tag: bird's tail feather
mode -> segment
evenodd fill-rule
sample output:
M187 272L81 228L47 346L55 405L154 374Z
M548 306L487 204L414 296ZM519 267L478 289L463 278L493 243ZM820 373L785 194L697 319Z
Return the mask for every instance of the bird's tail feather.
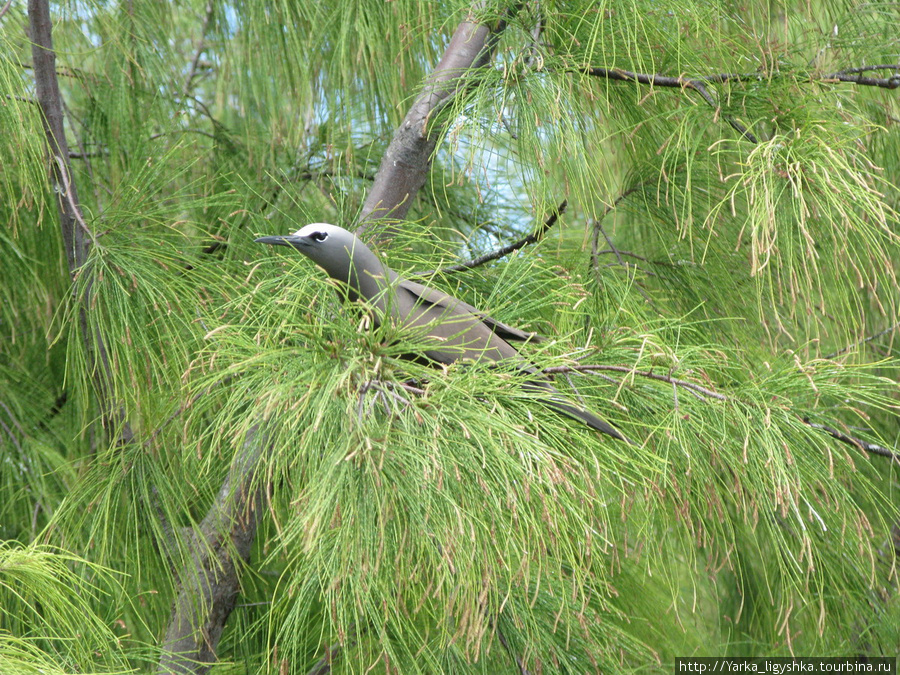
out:
M574 405L563 399L560 392L548 383L530 380L525 387L551 393L552 396L542 399L548 406L572 418L582 421L592 428L615 438L633 445L635 444L609 423L592 413Z

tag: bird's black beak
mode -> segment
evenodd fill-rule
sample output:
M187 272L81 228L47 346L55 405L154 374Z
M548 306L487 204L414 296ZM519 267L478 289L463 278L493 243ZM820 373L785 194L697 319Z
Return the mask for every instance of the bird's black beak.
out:
M272 245L289 246L296 248L303 247L307 245L304 237L299 237L292 234L290 235L284 235L266 236L255 239L255 243L259 243Z

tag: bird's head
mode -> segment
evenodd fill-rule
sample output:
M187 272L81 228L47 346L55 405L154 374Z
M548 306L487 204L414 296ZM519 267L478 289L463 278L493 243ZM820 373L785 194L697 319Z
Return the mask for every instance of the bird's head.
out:
M353 293L371 299L380 293L384 286L386 280L391 280L393 275L364 243L352 233L336 225L325 223L313 223L303 227L292 234L260 237L255 240L256 243L287 246L295 248L325 270L329 276L348 285Z

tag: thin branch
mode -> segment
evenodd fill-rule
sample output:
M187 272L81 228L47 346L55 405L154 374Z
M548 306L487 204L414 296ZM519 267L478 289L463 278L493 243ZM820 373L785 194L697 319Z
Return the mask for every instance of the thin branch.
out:
M143 447L149 447L152 442L158 437L160 433L189 408L193 406L197 401L215 388L219 386L228 384L235 376L230 375L213 384L193 396L185 403L172 413L161 423L157 425L153 432L143 443Z
M22 448L19 441L15 435L9 427L0 418L0 425L20 453L22 452Z
M638 371L631 367L602 364L579 364L571 366L556 366L542 369L541 373L550 374L576 372L607 371L624 373L638 376L679 386L696 392L708 397L723 401L732 400L725 395L695 383L647 371Z
M419 396L423 396L427 393L424 389L411 385L405 382L390 382L390 385L399 387L411 393L415 394Z
M621 257L606 235L602 230L601 224L607 215L621 203L624 199L644 184L639 183L629 188L620 194L614 201L614 202L606 207L603 214L599 218L594 221L594 226L591 244L591 268L596 273L599 268L598 256L600 255L599 250L599 236L602 233L607 242L620 261Z
M695 90L715 111L720 111L721 107L709 93L704 84L714 82L720 83L733 79L741 79L741 76L725 75L725 74L708 77L692 78L638 73L616 68L611 69L596 67L586 67L580 71L591 76L620 81L628 81L653 86ZM745 139L755 144L759 141L747 128L730 115L724 113L722 118ZM761 79L758 74L754 79Z
M32 57L36 96L41 110L48 150L50 179L56 200L69 271L74 281L87 260L94 237L84 221L75 183L72 176L68 147L65 134L63 105L55 67L56 57L52 41L52 24L48 0L28 0L28 14L32 45ZM118 442L128 442L134 437L125 412L121 405L113 399L113 375L104 337L97 329L91 330L86 309L93 305L94 299L92 282L88 280L79 299L79 325L90 372L97 388L101 420L106 430L115 429L119 436Z
M186 76L182 90L182 97L188 97L196 72L201 54L205 49L205 38L212 16L214 8L214 4L212 0L208 0L204 18L200 32L200 36L197 45L189 70Z
M33 105L39 105L38 101L33 99L16 95L6 94L3 97L9 100L15 100Z
M826 425L811 422L808 418L803 418L803 422L812 428L822 430L841 442L848 444L868 453L891 458L895 462L900 463L900 454L890 449L880 445L868 442L858 438L850 436L833 428Z
M543 369L541 373L548 374L579 372L607 371L624 373L667 383L684 388L696 394L722 401L732 401L732 398L708 388L695 383L675 378L668 375L662 375L648 371L637 371L631 367L601 364L579 364L571 366L556 366ZM802 422L810 427L824 431L836 439L871 454L888 457L900 464L900 454L891 449L850 436L826 425L811 422L808 418L802 418Z
M591 76L620 81L626 81L664 88L693 89L713 108L718 111L722 109L706 88L706 84L722 84L730 82L759 81L766 77L760 73L723 73L692 77L639 73L617 68L584 67L579 71ZM807 74L805 81L831 83L842 82L865 86L872 86L892 90L900 87L900 64L883 64L879 65L855 67L821 75ZM723 118L744 138L754 143L758 142L755 136L742 124L730 115L723 114ZM873 78L862 74L877 70L893 70L896 74L885 78ZM776 73L767 77L775 77Z
M567 201L563 200L538 229L525 237L513 243L495 250L489 253L465 262L433 270L426 271L413 274L414 277L430 276L436 273L441 273L445 274L468 270L485 264L489 262L506 256L526 246L540 241L546 233L557 221L567 208Z
M863 86L872 86L892 90L900 87L900 64L894 64L892 65L866 66L854 68L849 68L829 74L823 75L818 78L810 78L810 82L816 79L826 82L831 82L836 81L855 84ZM865 77L861 73L874 71L872 70L890 70L899 71L890 77L884 78L877 78Z
M862 339L843 348L829 354L824 357L826 359L832 359L851 350L856 347L870 342L884 335L897 330L900 326L900 321L883 330L871 336Z
M1 18L7 13L11 6L12 2L12 0L7 0L7 1L1 9L0 7L0 18Z
M604 255L615 254L618 259L621 256L634 258L643 262L655 265L662 265L673 266L672 263L652 260L633 252L621 250L616 248L599 250L596 255ZM622 265L628 265L628 263L622 262L620 261Z
M325 655L316 662L306 675L328 675L331 671L331 666L340 655L344 647L341 643L334 644L325 646ZM359 635L366 631L356 631L356 623L351 623L346 633L353 632ZM348 641L347 647L355 646L357 641L355 638Z
M0 401L0 405L6 412L10 420L23 436L27 435L25 431L13 413L7 405L2 401Z
M602 235L613 253L621 266L625 266L627 265L624 261L621 254L615 246L610 238L606 233L602 226L602 219L596 221L595 226L596 230Z
M200 129L190 128L180 129L170 131L157 133L150 136L148 140L155 140L166 136L183 133L194 133L209 137L214 140L217 140L217 136L214 134Z
M603 217L595 222L594 235L592 243L592 264L595 276L598 270L597 261L599 254L597 251L597 231L602 234L608 245L616 257L619 264L627 270L631 266L623 260L622 256L610 238L606 233L602 226ZM634 286L646 301L652 304L652 300L644 289L640 285L636 284ZM654 274L649 272L643 272L646 274ZM608 209L604 215L609 212ZM621 195L620 199L625 195Z
M671 88L694 88L695 83L720 84L732 82L750 82L778 78L782 73L763 74L759 72L747 73L720 73L691 77L637 73L617 68L586 67L580 71L592 76L621 81L632 81L647 85ZM822 82L831 83L836 81L892 89L900 87L900 64L882 64L869 66L853 67L827 74L806 74L804 82ZM885 78L858 78L859 74L877 70L893 70L898 74Z
M91 155L88 154L82 142L81 137L77 132L75 125L77 120L83 130L86 126L78 120L67 105L62 99L63 111L68 119L77 146L80 152L80 159L84 160L89 180L92 186L96 204L99 208L101 203L99 191L96 187L97 183L92 169L92 165L90 159ZM69 152L69 160L74 159L77 153Z
M501 644L507 653L514 661L519 671L520 675L531 675L521 658L513 652L506 638L498 625L495 625L496 633Z
M90 244L78 226L81 215L76 186L69 179L68 161L69 153L64 128L64 115L55 65L56 57L52 41L52 26L48 0L29 0L28 12L31 31L33 68L36 87L36 95L40 109L49 152L51 180L56 194L62 232L70 273L74 274L86 261Z
M56 156L54 159L58 166L63 186L63 193L71 209L71 212L77 223L88 237L87 244L92 244L95 240L94 236L84 220L82 216L80 206L76 202L77 196L75 195L74 186L70 179L67 169L68 164L62 157Z

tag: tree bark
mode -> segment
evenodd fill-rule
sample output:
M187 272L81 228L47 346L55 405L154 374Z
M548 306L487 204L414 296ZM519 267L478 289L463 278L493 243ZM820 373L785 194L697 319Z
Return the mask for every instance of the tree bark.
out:
M87 260L93 242L82 214L75 181L72 172L64 126L64 110L55 66L56 58L52 40L52 25L48 0L29 0L28 12L32 44L32 55L37 97L48 147L51 186L56 197L62 236L66 252L68 269L73 279ZM92 305L92 285L89 280L85 286L79 310L79 322L90 371L97 390L102 423L106 430L117 433L119 442L131 442L133 434L125 412L113 399L111 383L112 375L104 336L95 330L92 336L86 309Z
M417 192L424 185L440 129L435 126L428 128L430 117L454 95L464 88L467 73L487 65L499 36L506 27L506 19L501 19L492 26L472 21L474 13L483 8L484 2L479 2L470 11L466 19L457 27L443 56L426 82L423 92L415 101L397 130L384 155L375 179L362 208L356 234L363 238L375 222L383 220L402 220L406 215ZM390 239L396 231L386 227L378 236L383 241Z
M61 96L55 66L56 58L52 40L52 26L48 0L29 0L28 11L31 32L33 65L38 103L48 144L51 184L57 199L62 234L65 246L69 271L73 274L87 260L90 244L78 222L82 219L76 187L72 175L67 142L64 130L64 116Z
M228 617L234 608L240 589L240 562L248 563L262 504L265 485L256 480L256 470L263 455L264 439L255 425L248 434L242 449L235 457L230 474L201 524L190 546L192 559L187 561L179 573L178 589L166 635L162 643L163 652L157 668L157 675L201 675L208 672L217 659L216 649Z
M234 607L240 587L238 559L247 562L255 535L263 488L251 484L261 453L260 437L254 426L241 453L236 457L231 474L202 522L197 535L191 543L191 561L179 573L179 587L158 668L160 674L206 673L216 658L215 650L227 619ZM48 0L29 0L28 9L37 97L48 145L51 186L56 196L69 273L74 277L88 259L93 241L82 215L76 187L72 174L65 132L62 100L57 78ZM103 335L90 329L86 310L92 305L93 286L88 282L80 299L79 320L91 370L97 388L104 427L117 430L119 442L131 442L133 434L124 411L112 397L112 373Z

